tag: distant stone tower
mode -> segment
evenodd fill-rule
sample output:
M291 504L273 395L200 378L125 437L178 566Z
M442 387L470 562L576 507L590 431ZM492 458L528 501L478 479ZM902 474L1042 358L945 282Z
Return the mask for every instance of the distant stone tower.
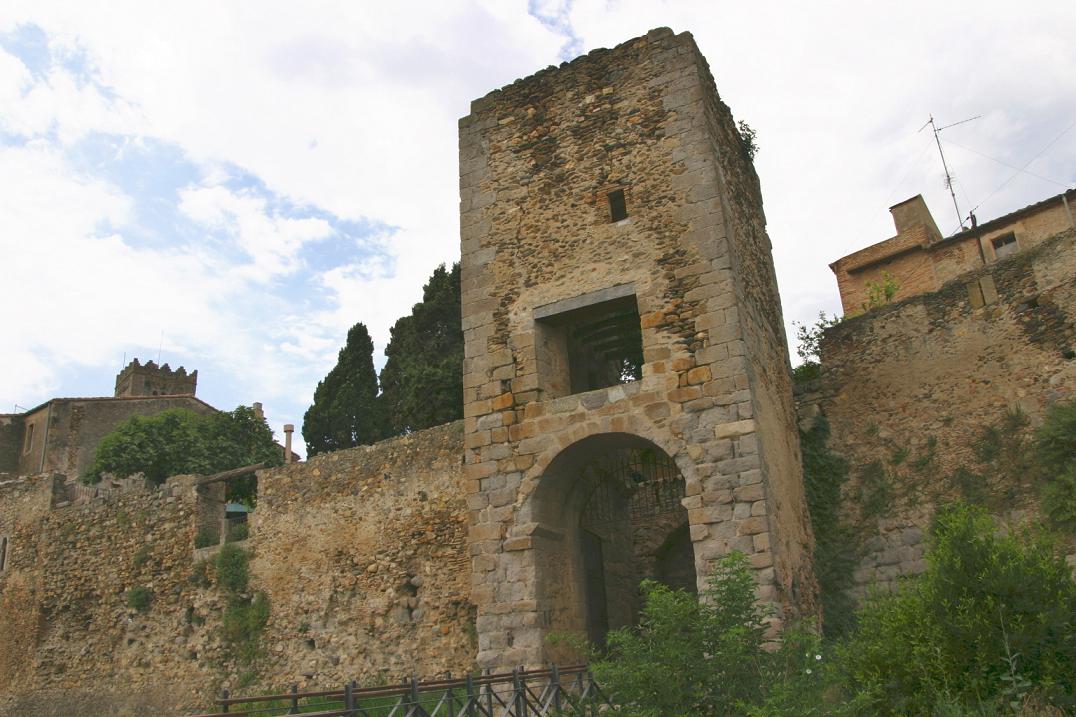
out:
M166 364L159 366L151 360L142 366L136 358L117 375L115 386L115 397L182 395L196 395L197 369L189 374L182 366L174 371Z
M690 35L659 29L610 50L597 50L558 68L550 68L472 102L471 114L460 121L461 214L466 466L480 665L494 667L568 659L544 639L549 631L584 633L599 643L608 631L637 619L639 579L650 577L689 590L703 587L715 560L735 549L746 553L756 573L759 597L778 606L778 616L816 611L809 522L805 503L785 337L757 175L728 108L719 99L708 67Z

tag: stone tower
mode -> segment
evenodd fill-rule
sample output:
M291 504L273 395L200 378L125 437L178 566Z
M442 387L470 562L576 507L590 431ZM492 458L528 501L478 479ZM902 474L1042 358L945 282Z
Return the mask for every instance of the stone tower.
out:
M167 363L160 367L152 360L143 365L136 358L117 375L114 397L181 395L195 395L197 380L197 370L188 374L183 366L173 371Z
M466 466L480 665L494 667L568 659L544 639L549 631L584 633L599 643L607 631L636 620L639 579L652 578L689 590L703 587L715 560L736 549L747 554L756 574L759 598L778 606L778 617L816 609L810 561L812 540L804 497L785 337L757 175L728 108L718 97L711 74L690 34L659 29L610 50L600 50L515 83L472 103L471 114L460 121L461 214Z

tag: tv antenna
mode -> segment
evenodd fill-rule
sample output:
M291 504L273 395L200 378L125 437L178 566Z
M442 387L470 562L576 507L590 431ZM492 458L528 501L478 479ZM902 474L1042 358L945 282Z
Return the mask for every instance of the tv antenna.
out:
M941 127L937 127L931 113L928 122L919 129L919 133L929 125L932 128L945 173L946 180L945 184L951 195L962 231L965 227L964 219L959 209L953 186L953 177L949 169L940 143L939 132L952 127L981 118L981 115L970 118Z

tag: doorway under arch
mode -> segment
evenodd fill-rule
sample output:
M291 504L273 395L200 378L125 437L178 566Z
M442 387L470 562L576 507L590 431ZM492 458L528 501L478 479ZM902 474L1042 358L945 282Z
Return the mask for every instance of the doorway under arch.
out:
M547 628L555 632L583 633L593 643L602 644L608 631L636 623L641 605L639 585L646 578L693 592L696 588L695 560L688 527L688 514L682 503L686 483L672 458L656 444L631 434L602 434L579 441L560 453L545 472L531 500L531 517L538 525L534 542L538 608Z

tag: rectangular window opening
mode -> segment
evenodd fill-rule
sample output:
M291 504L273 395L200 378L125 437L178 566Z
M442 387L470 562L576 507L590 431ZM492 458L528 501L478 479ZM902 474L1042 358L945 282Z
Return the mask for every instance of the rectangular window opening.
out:
M632 294L575 308L536 319L536 346L539 380L545 398L585 392L640 380L642 376L643 359L641 327L636 297Z
M993 248L996 259L1001 259L1017 252L1018 250L1015 234L1011 232L991 239L991 243Z
M628 214L627 212L625 194L623 189L617 189L607 194L610 213L611 222L615 223L627 218Z

